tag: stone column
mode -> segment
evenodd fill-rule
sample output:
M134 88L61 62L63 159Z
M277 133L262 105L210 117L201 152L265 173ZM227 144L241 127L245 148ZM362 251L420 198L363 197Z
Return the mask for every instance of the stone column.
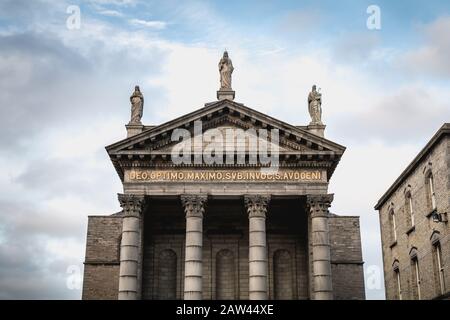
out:
M317 300L333 300L332 278L331 271L330 251L329 230L328 221L329 213L328 209L330 206L333 199L333 194L326 195L308 195L307 200L311 230L310 231L310 241L312 245L313 291L312 299Z
M203 234L203 216L205 204L207 197L206 195L182 195L181 198L182 203L186 216L185 264L184 285L184 300L202 300L202 256Z
M249 218L249 300L264 300L268 299L267 277L268 273L268 266L266 240L266 216L268 205L270 200L270 196L254 195L248 195L244 197L245 204Z
M142 236L143 232L142 227L142 217L144 202L144 195L120 194L118 196L120 204L123 209L124 213L122 229L122 236L120 250L120 266L119 287L118 300L133 300L141 298L142 264Z

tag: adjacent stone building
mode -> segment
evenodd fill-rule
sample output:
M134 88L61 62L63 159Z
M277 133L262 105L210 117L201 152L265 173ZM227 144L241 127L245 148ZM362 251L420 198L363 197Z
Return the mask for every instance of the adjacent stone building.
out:
M408 166L376 204L375 209L379 211L381 233L386 295L387 299L450 299L450 249L448 216L450 201L450 123L442 126L425 147Z
M321 122L321 94L314 89L309 97L310 109L313 120L308 126L296 126L280 121L234 101L235 94L231 87L231 74L234 69L228 56L224 54L220 63L221 87L217 94L218 99L195 111L157 126L146 126L140 123L143 109L143 96L138 86L131 97L132 111L131 120L127 127L128 137L105 148L123 185L123 192L117 197L123 210L115 215L89 216L83 289L83 299L365 299L359 224L359 217L334 215L328 212L334 197L328 191L329 181L344 152L344 147L324 138L324 126ZM216 161L208 161L206 151L211 145L201 143L210 140L212 134L227 152L223 154L216 150L211 154ZM255 150L266 146L272 156L270 165L259 151L255 162ZM183 163L178 162L181 155L186 156Z

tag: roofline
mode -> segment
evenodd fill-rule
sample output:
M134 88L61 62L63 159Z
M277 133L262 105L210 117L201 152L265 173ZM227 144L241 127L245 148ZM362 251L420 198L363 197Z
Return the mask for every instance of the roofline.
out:
M450 123L444 123L431 139L413 160L406 168L389 188L378 201L374 208L379 211L381 207L387 200L393 194L409 175L412 171L416 169L419 164L432 148L446 135L450 134Z
M203 112L208 108L213 108L222 104L227 103L237 106L241 108L245 111L254 113L258 116L267 118L273 121L278 122L283 125L290 129L297 130L301 131L305 135L317 140L322 141L340 150L342 154L346 151L346 147L326 138L318 136L306 130L306 126L303 128L300 126L293 125L248 107L241 103L226 99L222 100L206 103L204 107L193 111L189 113L185 114L161 124L152 126L147 126L150 128L134 136L128 137L109 145L105 147L108 153L111 149L133 139L143 136L162 127L168 126L176 123L186 118L194 116Z
M92 218L90 217L97 218L106 218L104 217L111 218L109 217L116 218L122 218L122 214L121 216L122 211L118 211L118 212L111 213L99 214L101 213L95 214L88 214L88 218Z
M147 126L144 125L144 128L148 128L148 130L145 130L138 134L133 136L122 139L109 145L105 146L105 148L107 151L120 144L130 140L138 136L143 136L148 133L154 130L163 126L167 126L173 123L175 123L183 119L184 118L190 117L196 114L201 113L204 109L204 108L214 104L215 105L220 104L218 103L223 101L224 100L220 100L213 103L206 103L205 106L195 110L183 115L181 115L173 119L167 121L163 123L157 125Z
M327 217L332 218L353 218L360 219L360 216L356 215L342 215L334 213L332 213L334 214Z
M307 130L307 126L300 126L291 124L279 119L273 117L269 115L256 110L246 106L246 105L232 101L231 101L250 112L254 112L255 113L261 117L265 117L270 119L273 121L278 122L288 127L288 128L300 130L308 136L308 135L313 138L317 138L331 145L332 145L338 149L341 149L343 155L344 151L345 153L346 147L333 141L328 139L329 138L322 137L312 133Z

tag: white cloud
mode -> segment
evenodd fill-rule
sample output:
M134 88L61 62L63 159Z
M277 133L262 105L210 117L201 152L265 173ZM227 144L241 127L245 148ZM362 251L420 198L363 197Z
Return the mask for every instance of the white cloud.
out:
M420 31L424 37L424 41L423 45L416 49L411 50L399 59L399 64L407 70L417 75L428 75L446 78L450 77L450 59L448 58L450 55L450 37L448 36L450 33L450 16L443 16L429 24L421 26Z
M302 37L305 39L305 35L310 32L315 30L322 24L324 19L324 15L317 10L311 9L307 9L303 8L302 10L294 11L290 11L282 16L279 26L280 31L291 36L298 38ZM312 40L311 38L308 39Z
M165 29L167 25L167 23L163 21L155 20L147 20L135 19L131 19L130 22L132 25L143 26L154 29L159 30Z
M235 46L229 53L235 68L233 75L233 88L236 92L236 100L264 112L295 124L305 124L310 120L307 111L307 95L314 83L322 88L324 99L323 105L325 121L331 124L337 115L355 113L367 107L367 100L378 101L379 97L378 88L372 86L369 75L359 72L349 66L336 66L324 52L289 54L282 52L268 56L263 54L257 55L245 48ZM161 73L149 79L149 84L159 86L164 89L167 108L160 112L162 119L167 120L174 116L178 116L215 99L216 92L219 86L219 76L217 65L222 52L216 49L198 46L189 46L173 44L167 46L169 52L166 56L167 60Z
M414 142L423 145L439 127L450 118L450 110L448 103L450 96L450 92L443 87L429 83L412 81L407 85L401 85L397 87L386 89L384 93L376 95L376 90L366 97L366 101L361 104L361 108L336 116L335 124L339 126L332 129L339 130L339 134L350 140L362 143L368 140L380 140L387 144L398 144Z
M137 4L138 0L90 0L92 3L100 5L106 5L125 6L134 6Z
M334 47L334 54L339 61L355 64L356 63L371 63L374 58L385 57L380 53L376 51L380 44L381 38L377 33L360 32L362 33L346 33L336 39Z
M163 68L162 74L148 79L148 84L162 88L164 93L164 101L165 107L156 110L157 119L154 120L163 122L192 111L203 106L204 103L216 100L215 93L218 88L218 82L215 67L217 63L217 52L211 50L203 47L189 47L181 45L172 44L167 57L167 61Z
M103 11L99 11L99 14L107 16L116 17L122 17L124 14L118 11L114 10L101 10Z

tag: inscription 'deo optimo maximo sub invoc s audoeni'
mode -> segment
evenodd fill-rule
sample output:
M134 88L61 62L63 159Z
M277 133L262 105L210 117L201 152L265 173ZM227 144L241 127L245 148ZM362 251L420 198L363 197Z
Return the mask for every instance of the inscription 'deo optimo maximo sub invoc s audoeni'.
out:
M157 170L133 169L127 172L127 180L131 182L148 181L148 182L157 181L284 181L288 182L303 181L320 181L324 178L322 172L318 170L297 170L266 172L259 170L248 171L236 170L200 170L196 171L190 170Z

